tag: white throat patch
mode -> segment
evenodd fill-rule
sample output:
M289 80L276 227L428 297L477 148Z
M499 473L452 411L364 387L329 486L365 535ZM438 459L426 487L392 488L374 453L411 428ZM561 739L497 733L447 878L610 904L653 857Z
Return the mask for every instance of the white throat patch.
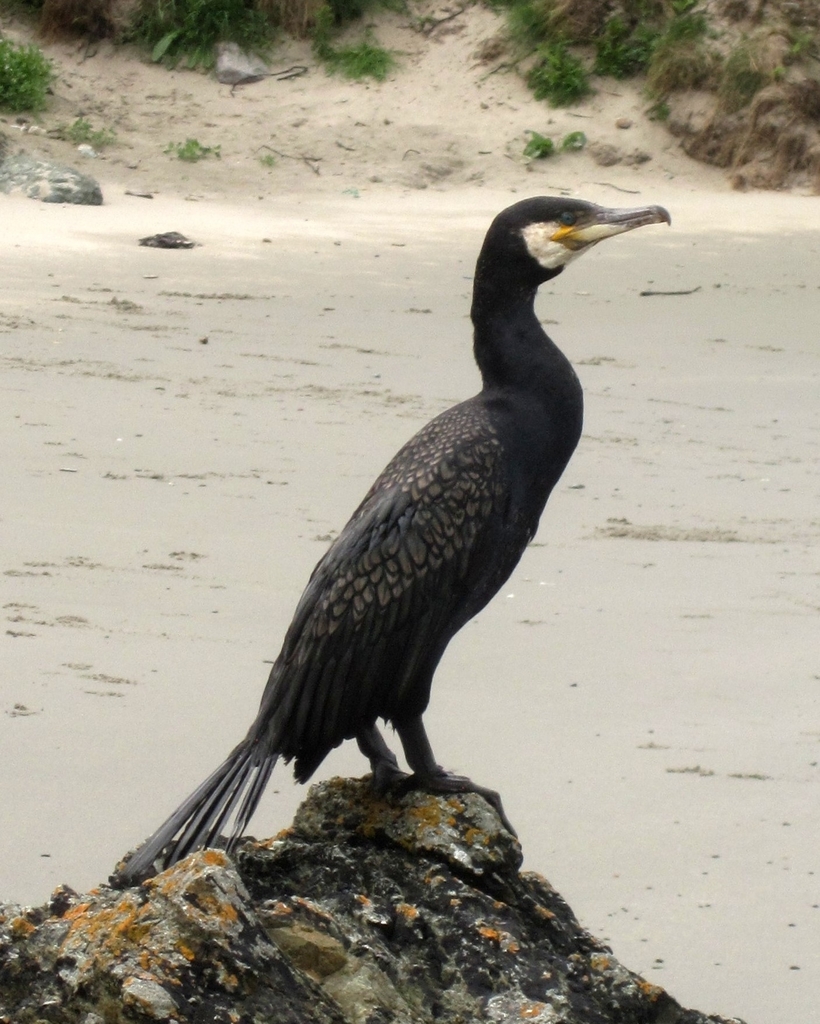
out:
M560 241L553 240L553 236L558 229L558 225L551 223L530 223L521 231L522 237L531 256L544 268L550 270L556 269L565 265L577 257L584 251L584 247L572 250Z

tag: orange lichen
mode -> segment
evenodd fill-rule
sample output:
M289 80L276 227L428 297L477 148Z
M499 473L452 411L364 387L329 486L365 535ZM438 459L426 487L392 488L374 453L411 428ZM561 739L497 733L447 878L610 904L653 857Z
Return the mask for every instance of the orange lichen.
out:
M62 920L72 920L80 917L87 912L91 905L92 904L86 902L78 905L67 910L63 916Z
M226 855L222 851L210 848L205 848L200 855L205 864L213 866L225 866L228 862Z
M484 926L478 926L477 930L483 937L500 945L502 938L502 934L499 930Z
M188 946L181 942L177 944L178 950L184 958L190 962L195 959L195 954L193 950Z
M289 917L293 915L294 911L292 907L278 900L271 909L267 911L267 917Z
M531 1019L540 1015L547 1007L544 1003L537 1002L523 1005L520 1010L520 1015L522 1019Z
M601 971L606 970L612 966L612 961L610 957L602 954L593 954L590 958L590 965L594 970Z
M641 978L638 982L638 986L643 994L653 1002L658 1000L664 993L664 989Z
M25 938L32 934L36 930L35 926L24 918L18 916L12 920L10 927L12 934L15 939L20 939Z
M432 799L429 799L422 804L417 804L408 809L409 816L415 819L420 826L436 828L442 824L442 811L440 805Z
M474 827L468 828L464 834L464 838L467 844L473 845L478 842L485 846L489 846L489 836L481 829Z
M401 903L396 906L396 911L408 920L413 921L419 916L419 912L417 908L409 904Z

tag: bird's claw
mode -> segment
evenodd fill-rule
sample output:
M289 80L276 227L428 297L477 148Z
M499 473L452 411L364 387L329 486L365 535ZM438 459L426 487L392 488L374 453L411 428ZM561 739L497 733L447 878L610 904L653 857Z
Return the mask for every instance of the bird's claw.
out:
M506 814L499 793L491 789L478 785L467 777L454 774L442 769L438 773L428 775L413 774L398 782L398 792L406 793L416 788L438 793L460 793L473 792L485 799L495 811L504 827L513 837L517 838L517 833Z

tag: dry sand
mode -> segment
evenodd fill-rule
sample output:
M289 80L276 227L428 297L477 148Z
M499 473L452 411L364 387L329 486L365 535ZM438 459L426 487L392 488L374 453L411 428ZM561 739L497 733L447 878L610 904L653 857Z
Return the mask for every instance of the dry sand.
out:
M820 935L818 646L819 202L799 195L733 195L718 175L686 160L626 89L583 107L601 138L630 136L654 158L640 168L600 168L585 154L526 169L517 157L523 129L570 126L573 116L534 105L511 75L465 82L461 106L443 108L464 58L494 27L478 19L443 43L414 34L420 52L385 86L357 87L312 73L291 83L265 82L234 94L201 75L164 72L105 51L86 61L67 48L53 50L64 66L49 124L84 113L102 124L119 105L121 143L93 165L107 196L103 208L60 208L0 195L3 474L1 604L4 618L0 729L4 764L0 827L0 896L37 904L61 881L83 890L104 878L118 857L151 830L245 732L296 601L314 563L394 450L430 416L477 389L467 315L474 259L490 217L517 197L560 189L613 206L662 201L673 213L673 229L649 228L600 247L542 290L539 307L551 333L576 364L588 397L585 436L517 573L490 607L454 641L438 673L427 721L439 760L501 790L531 867L548 876L591 930L609 939L618 957L689 1005L762 1024L818 1022ZM303 793L280 769L252 827L264 836L286 824ZM166 142L188 136L222 146L222 160L183 165L160 152ZM138 248L137 237L175 228L203 244L183 253ZM318 176L300 159L258 164L262 126L280 150L320 157ZM317 778L367 768L350 743L330 756ZM29 134L22 142L67 156L67 145ZM640 296L641 291L695 290L687 296ZM159 191L152 201L124 195L125 189ZM612 128L615 115L636 119L627 132Z

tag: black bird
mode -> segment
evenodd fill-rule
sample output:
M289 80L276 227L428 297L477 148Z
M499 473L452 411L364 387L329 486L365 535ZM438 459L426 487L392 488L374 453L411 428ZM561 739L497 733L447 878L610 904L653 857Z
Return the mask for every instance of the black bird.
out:
M498 795L437 765L423 726L433 675L449 641L492 598L511 573L535 533L546 501L573 453L582 431L583 389L568 360L545 334L533 309L538 286L560 273L565 265L604 238L648 224L671 221L668 212L659 206L617 211L574 199L538 197L518 202L500 213L489 228L476 265L471 315L474 327L474 354L484 382L480 393L435 417L396 454L314 570L270 674L255 722L229 756L128 860L117 878L131 884L213 842L236 810L231 842L244 832L279 757L294 764L295 779L306 783L329 752L344 740L355 738L371 765L375 787L384 790L405 777L376 725L379 718L395 726L416 785L438 792L478 791L496 807L508 827Z

